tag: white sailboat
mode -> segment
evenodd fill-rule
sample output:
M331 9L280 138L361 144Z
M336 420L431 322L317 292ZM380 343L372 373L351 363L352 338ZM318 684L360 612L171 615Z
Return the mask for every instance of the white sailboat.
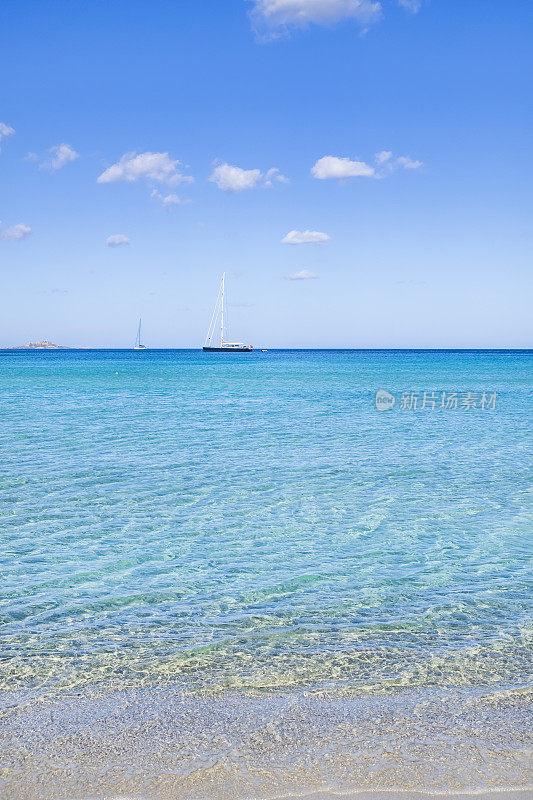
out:
M142 350L147 349L146 345L142 344L141 335L141 319L139 319L139 323L137 335L134 347L135 350Z
M231 342L226 340L225 335L225 273L223 273L222 279L203 349L206 352L251 352L254 348L241 342ZM217 326L220 319L220 327Z

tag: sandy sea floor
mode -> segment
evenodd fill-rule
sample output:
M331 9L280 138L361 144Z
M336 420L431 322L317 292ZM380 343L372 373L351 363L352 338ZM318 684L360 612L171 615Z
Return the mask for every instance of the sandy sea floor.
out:
M429 794L479 793L487 797L500 790L526 790L533 782L529 695L519 691L492 693L472 690L404 691L395 694L359 696L324 693L260 694L220 693L209 696L186 696L172 687L104 693L94 689L67 696L42 697L3 708L1 800L69 800L81 798L136 798L144 800L195 800L254 798L359 796L382 791Z
M531 693L524 689L531 677L531 456L527 446L532 413L531 352L276 351L239 361L207 358L197 351L61 351L3 354L0 365L0 800L266 800L270 798L356 796L370 792L460 794L522 791L533 785ZM404 392L476 395L476 408L401 408ZM380 388L392 392L398 402L386 413L376 410L375 395ZM491 409L480 401L488 392L495 396Z

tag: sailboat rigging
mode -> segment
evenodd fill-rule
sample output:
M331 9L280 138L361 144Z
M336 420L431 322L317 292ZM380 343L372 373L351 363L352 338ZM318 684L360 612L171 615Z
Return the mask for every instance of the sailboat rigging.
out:
M225 273L223 273L222 279L210 323L203 349L206 352L251 352L254 348L241 342L231 342L226 340L225 335ZM220 319L220 326L218 330L218 323ZM216 331L219 330L219 338Z
M147 349L146 345L142 344L141 335L141 319L139 319L139 323L137 335L135 342L134 349L137 350Z

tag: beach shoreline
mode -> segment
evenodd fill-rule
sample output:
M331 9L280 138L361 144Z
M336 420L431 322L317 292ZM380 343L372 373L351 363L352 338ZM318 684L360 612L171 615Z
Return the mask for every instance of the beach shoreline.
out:
M533 777L530 770L531 736L527 733L530 716L530 695L522 691L500 692L493 690L403 690L394 695L347 696L332 692L253 693L225 692L208 695L182 693L179 686L153 687L106 693L99 688L20 701L4 708L1 739L3 760L0 800L126 800L252 800L335 800L421 800L425 797L477 797L498 800L502 797L526 800Z
M533 796L533 786L519 789L475 790L468 792L450 792L446 793L425 791L421 792L414 792L407 790L379 790L343 793L321 792L296 796L292 796L290 800L430 800L470 800L474 798L478 800L530 800ZM277 800L289 800L281 797Z

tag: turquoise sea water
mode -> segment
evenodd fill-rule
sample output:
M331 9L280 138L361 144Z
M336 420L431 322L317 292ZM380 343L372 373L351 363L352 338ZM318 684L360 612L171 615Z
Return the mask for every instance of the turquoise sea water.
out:
M355 351L277 351L229 356L191 351L5 351L0 353L0 478L1 572L0 691L10 719L29 704L93 697L100 703L156 691L159 704L213 702L282 703L284 698L331 696L349 704L380 702L381 713L416 692L464 703L512 696L506 719L524 719L531 666L531 509L527 502L531 486L532 352ZM379 388L395 395L394 408L377 412L374 399ZM522 744L514 752L513 785L523 785ZM458 408L440 408L442 392L457 393ZM417 394L417 408L402 408L402 392ZM498 766L491 783L499 784L510 743Z

